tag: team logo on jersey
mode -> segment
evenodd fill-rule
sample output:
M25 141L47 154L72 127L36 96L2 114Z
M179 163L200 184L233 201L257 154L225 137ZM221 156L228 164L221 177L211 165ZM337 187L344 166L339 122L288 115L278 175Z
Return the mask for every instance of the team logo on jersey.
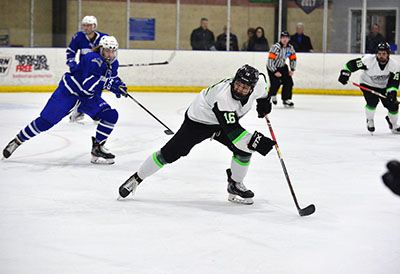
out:
M95 58L90 61L97 63L99 66L100 68L103 62L102 60Z
M10 69L12 61L12 57L0 57L0 76L6 76L8 73Z
M389 75L374 75L376 76L371 76L371 80L373 81L382 82L387 81L389 77Z

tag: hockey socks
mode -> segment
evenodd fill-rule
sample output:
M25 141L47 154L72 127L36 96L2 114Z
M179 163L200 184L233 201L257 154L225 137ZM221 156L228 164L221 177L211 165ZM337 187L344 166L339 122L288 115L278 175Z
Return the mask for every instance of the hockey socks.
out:
M248 169L250 163L251 155L246 156L234 155L231 162L231 169L227 169L228 183L227 190L229 194L228 197L228 201L241 204L249 204L247 205L253 204L253 200L254 194L251 190L249 190L244 186L243 181L247 173Z
M39 117L30 123L23 129L17 134L17 136L20 142L23 142L29 140L29 139L34 137L42 132L47 130L54 126L55 125L45 120L41 117Z
M371 107L367 105L365 107L366 120L367 126L368 131L372 133L371 134L375 131L374 120L374 118L376 107Z
M139 168L137 172L139 177L144 180L146 178L152 175L162 168L167 163L161 153L161 151L156 151L158 152L155 152L146 159Z
M146 178L157 172L159 170L167 163L163 157L160 151L155 152L146 159L139 168L137 172L135 173L127 180L120 186L119 191L120 198L126 198L130 193L134 194L137 186Z
M116 123L118 119L118 112L114 109L106 109L97 116L96 118L100 119L100 121L97 127L96 132L96 140L99 144L100 143L107 139L113 130Z

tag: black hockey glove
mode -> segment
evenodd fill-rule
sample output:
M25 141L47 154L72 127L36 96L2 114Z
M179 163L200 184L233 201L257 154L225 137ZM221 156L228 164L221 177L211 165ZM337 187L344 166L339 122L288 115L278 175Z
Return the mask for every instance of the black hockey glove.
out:
M397 91L395 90L390 90L386 92L386 96L388 101L390 102L388 103L395 104L397 101Z
M392 192L398 195L400 195L400 162L396 161L392 161L388 162L387 167L389 171L385 173L382 177L383 181L388 188L392 190Z
M248 146L249 149L252 150L259 152L261 155L265 156L273 147L276 143L276 142L266 137L261 133L255 131L250 140Z
M346 85L348 82L351 75L351 71L350 73L349 71L344 69L345 70L341 70L340 75L338 81L344 85Z
M122 96L127 97L127 88L125 84L118 78L113 78L115 79L111 79L109 84L110 88L109 90L115 94L117 98L120 98L122 94Z
M256 108L258 113L258 117L260 118L264 118L265 116L266 115L270 113L272 108L271 101L270 102L270 97L265 98L257 99L257 104Z

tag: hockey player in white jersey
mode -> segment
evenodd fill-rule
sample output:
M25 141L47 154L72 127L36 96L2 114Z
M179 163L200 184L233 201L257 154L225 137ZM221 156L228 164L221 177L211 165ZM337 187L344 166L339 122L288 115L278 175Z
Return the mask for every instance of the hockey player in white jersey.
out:
M375 130L374 119L375 111L380 99L384 107L388 110L388 114L385 118L391 131L395 134L400 134L400 127L397 122L399 106L397 102L397 95L399 84L399 64L394 59L390 59L390 47L388 43L380 43L377 47L375 55L368 54L360 58L350 60L341 71L338 81L344 85L347 84L352 72L354 72L360 69L363 71L360 77L360 85L386 96L386 99L373 94L362 89L363 94L366 101L365 109L367 126L368 131L372 134Z
M243 183L249 166L252 153L256 151L265 156L274 146L275 142L256 131L252 133L247 132L239 123L239 119L251 110L253 104L256 100L258 116L262 118L271 111L271 103L268 95L265 75L261 74L254 68L248 65L244 65L237 72L234 78L225 79L206 89L202 90L189 107L185 114L185 120L176 134L160 149L148 157L131 177L120 186L119 191L120 197L124 198L135 191L136 187L145 179L159 170L165 165L171 163L188 154L193 147L204 140L211 138L218 141L228 147L233 153L230 169L227 169L229 201L244 204L253 204L254 193L246 188Z

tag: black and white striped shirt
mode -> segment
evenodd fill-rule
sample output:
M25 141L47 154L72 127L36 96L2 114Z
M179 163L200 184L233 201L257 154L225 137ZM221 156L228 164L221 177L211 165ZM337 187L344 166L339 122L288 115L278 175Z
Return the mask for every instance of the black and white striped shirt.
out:
M290 70L294 71L296 66L296 54L293 46L289 43L288 43L286 47L282 47L284 46L279 42L272 46L269 52L268 60L267 65L267 69L275 73L278 69L279 68L283 67L286 63L286 58L289 58L290 68Z

